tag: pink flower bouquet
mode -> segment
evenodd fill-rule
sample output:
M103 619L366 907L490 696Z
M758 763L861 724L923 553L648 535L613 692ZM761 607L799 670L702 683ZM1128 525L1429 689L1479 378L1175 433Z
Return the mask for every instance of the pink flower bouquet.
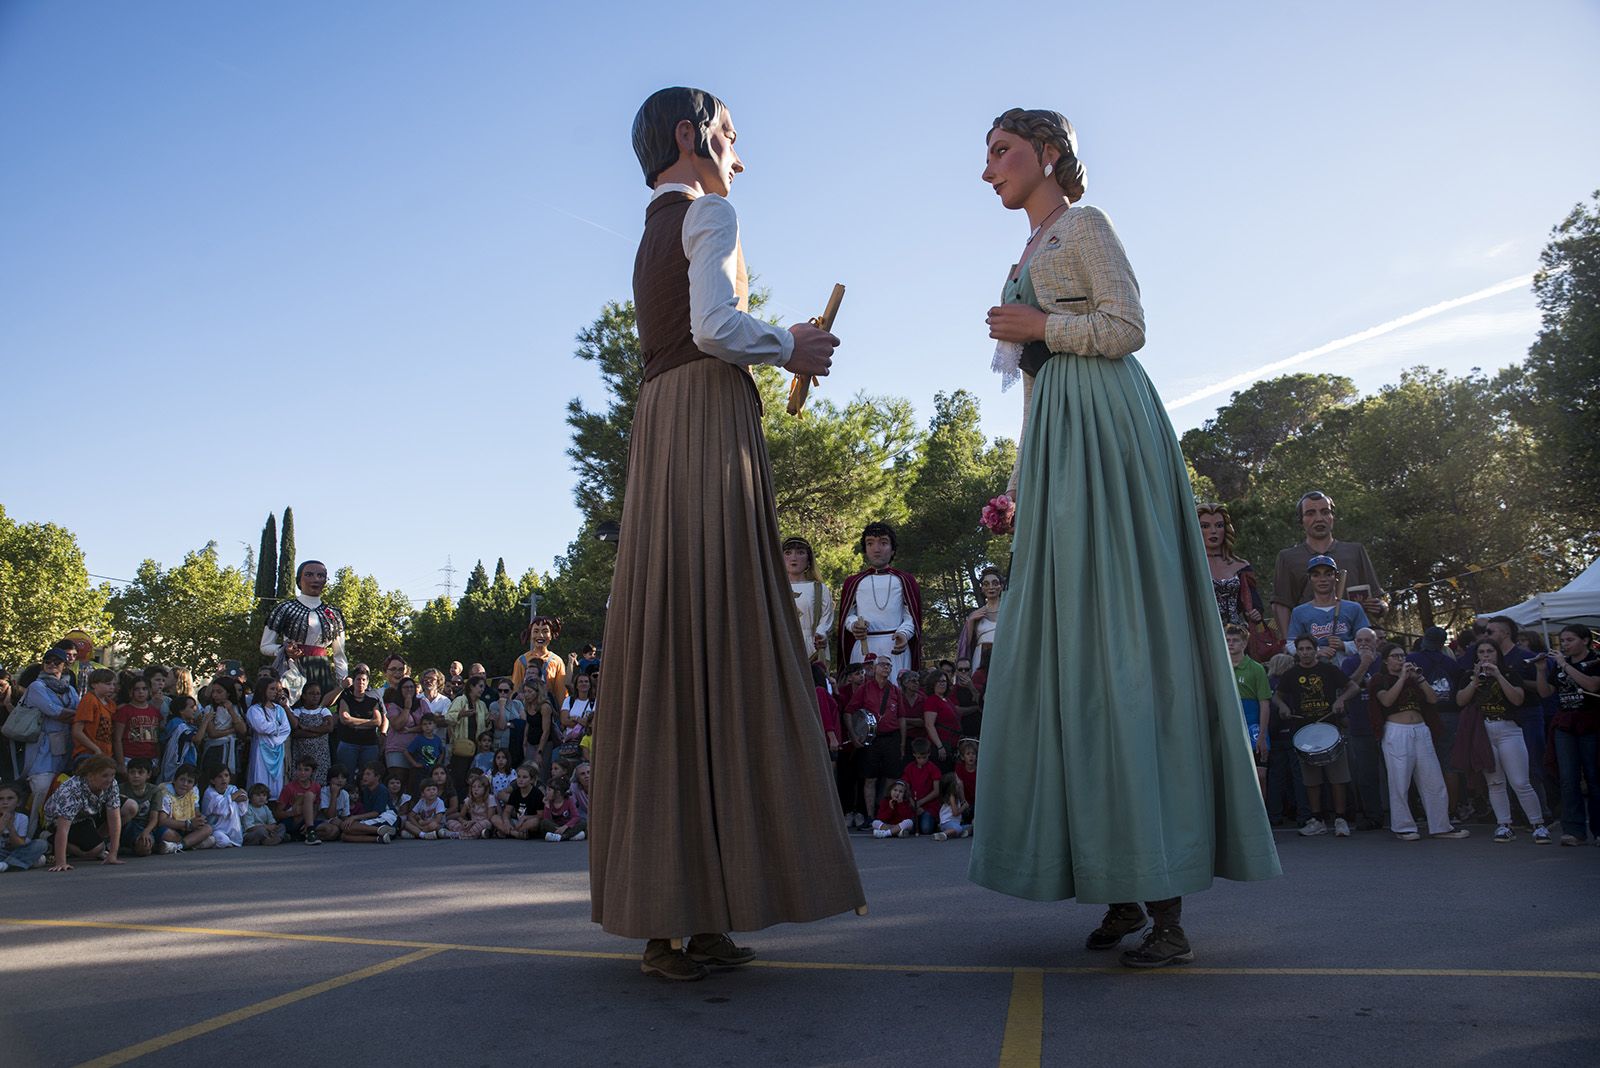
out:
M1002 494L990 500L982 509L981 522L991 533L998 536L1012 533L1015 519L1015 505L1009 496Z

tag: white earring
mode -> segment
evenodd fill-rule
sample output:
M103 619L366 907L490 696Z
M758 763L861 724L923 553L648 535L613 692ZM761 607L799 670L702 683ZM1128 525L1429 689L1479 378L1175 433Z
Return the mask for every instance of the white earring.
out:
M1046 164L1043 171L1044 177L1050 177L1053 173L1053 164Z

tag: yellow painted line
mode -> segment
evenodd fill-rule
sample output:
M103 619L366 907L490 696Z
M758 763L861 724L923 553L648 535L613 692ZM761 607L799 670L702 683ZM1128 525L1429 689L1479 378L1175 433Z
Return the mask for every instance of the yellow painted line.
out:
M1131 978L1148 975L1477 978L1600 981L1600 971L1486 969L1466 968L1212 967L1183 966L1142 971L1116 966L1064 966L1024 969L1006 965L950 965L771 960L757 959L746 966L788 970L1010 975L1027 969L1053 975L1117 975ZM202 935L206 936L443 951L587 960L638 961L638 953L447 943L203 927L74 920L0 918L0 924L63 929L97 929Z
M1043 970L1023 968L1015 970L999 1060L999 1068L1037 1068L1042 1059L1043 997Z
M204 1020L197 1023L82 1063L78 1068L110 1068L171 1047L191 1039L359 981L408 965L440 953L442 949L428 948L411 953Z

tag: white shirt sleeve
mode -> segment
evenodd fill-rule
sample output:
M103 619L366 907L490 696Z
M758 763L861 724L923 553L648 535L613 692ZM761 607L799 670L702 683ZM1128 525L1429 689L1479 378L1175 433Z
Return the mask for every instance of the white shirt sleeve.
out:
M829 636L834 624L834 606L831 591L827 585L823 584L820 588L821 592L821 604L815 608L817 622L814 631L815 635L825 638Z
M784 366L793 353L793 337L790 332L739 310L736 286L739 232L736 213L730 202L719 195L702 195L691 204L685 216L682 233L683 249L689 261L691 330L695 344L703 352L736 365L764 364Z

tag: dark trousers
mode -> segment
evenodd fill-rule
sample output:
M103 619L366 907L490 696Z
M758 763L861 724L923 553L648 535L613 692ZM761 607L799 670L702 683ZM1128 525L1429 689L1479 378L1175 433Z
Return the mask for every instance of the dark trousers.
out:
M1268 760L1267 789L1267 805L1269 817L1275 820L1286 819L1286 809L1292 805L1297 820L1302 822L1311 816L1310 807L1302 776L1301 764L1295 753L1291 734L1274 732L1271 738Z
M523 720L516 720L508 723L509 733L508 754L512 769L519 768L524 761L524 749L526 737L527 722Z
M1578 734L1556 728L1553 738L1561 779L1561 828L1563 834L1570 834L1582 841L1586 830L1600 837L1600 734ZM1581 786L1585 781L1588 789L1586 804Z
M1377 738L1373 736L1352 734L1346 737L1352 778L1357 793L1356 806L1352 811L1358 811L1365 819L1381 824L1386 823L1386 770Z
M1546 745L1545 716L1543 708L1537 706L1525 713L1522 725L1525 742L1528 753L1531 786L1534 790L1542 810L1542 816L1548 822L1553 819L1551 797L1560 795L1547 791L1544 773L1544 762Z

